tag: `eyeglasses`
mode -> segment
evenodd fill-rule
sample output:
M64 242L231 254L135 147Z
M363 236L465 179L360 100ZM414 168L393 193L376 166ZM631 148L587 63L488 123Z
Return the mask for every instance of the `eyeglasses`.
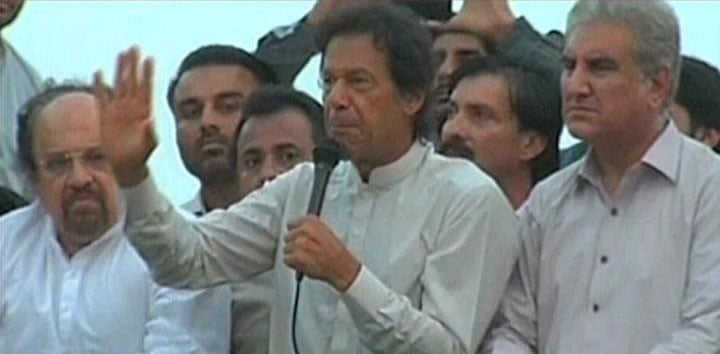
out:
M44 159L39 159L39 165L50 174L57 177L67 176L73 171L74 165L73 161L77 160L81 166L87 169L100 172L108 171L110 166L107 156L101 151L97 149L88 149L83 151L73 152L51 153Z

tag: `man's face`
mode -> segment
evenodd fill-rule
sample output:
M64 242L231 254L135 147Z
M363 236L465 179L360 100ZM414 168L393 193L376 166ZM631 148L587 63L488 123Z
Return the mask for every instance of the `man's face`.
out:
M51 216L62 237L72 237L74 243L85 245L98 238L116 222L118 217L118 187L110 165L102 149L97 102L93 96L85 93L70 93L57 98L42 110L34 127L33 158L36 166L35 185L38 197Z
M505 79L496 75L483 75L462 79L453 91L450 99L452 108L452 112L442 129L442 150L449 155L465 155L462 150L467 150L473 158L474 162L494 178L501 178L514 173L522 166L523 160L521 149L524 133L520 131L518 120L511 108L509 89Z
M237 65L211 65L194 68L184 73L180 78L174 94L174 111L176 123L177 140L183 161L187 169L204 183L231 178L235 173L235 152L233 140L235 132L240 121L242 105L246 97L261 85L253 74L245 68Z
M568 39L564 55L564 68L561 79L564 121L572 134L591 143L608 138L614 142L620 137L625 138L648 131L657 116L654 112L661 103L651 80L645 77L633 57L633 34L628 28L602 22L594 22L578 28Z
M249 117L240 130L237 142L238 167L242 197L263 186L264 183L289 170L297 164L306 161L312 161L315 145L311 123L305 114L296 109L286 109L275 113L259 117Z
M453 72L457 70L463 63L470 59L485 56L487 52L479 37L469 33L459 32L447 32L439 35L434 40L432 49L435 61L438 65L435 80L435 85L433 93L433 98L436 103L443 104L448 102L450 93L450 78Z
M0 0L0 30L12 23L16 18L19 13L21 8L24 3L24 0Z
M370 35L341 35L333 38L327 46L323 60L322 74L324 89L325 113L326 125L329 135L346 148L355 164L363 170L363 166L375 167L393 161L388 159L389 156L400 156L408 146L403 141L413 141L415 118L421 106L422 98L401 97L390 73L385 54L376 47Z

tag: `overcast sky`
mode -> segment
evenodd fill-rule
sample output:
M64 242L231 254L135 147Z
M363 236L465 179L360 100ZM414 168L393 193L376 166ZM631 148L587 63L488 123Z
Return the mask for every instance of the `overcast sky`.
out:
M198 187L197 181L184 170L177 151L171 114L164 99L165 89L170 78L185 55L199 46L214 43L231 44L254 51L257 39L273 27L296 21L310 9L314 1L100 1L28 0L21 16L7 31L7 38L44 77L52 77L59 81L70 79L88 80L95 69L103 69L111 78L116 54L131 45L138 44L144 52L155 57L157 64L155 111L160 140L160 144L151 161L151 167L163 191L177 204L192 198ZM720 67L720 1L672 1L681 22L683 53L696 56ZM542 32L552 29L564 29L564 19L573 1L535 1L511 1L512 7L516 14L526 16L532 24ZM297 87L319 97L317 85L318 61L316 57L295 81ZM572 140L565 136L561 144L568 145Z

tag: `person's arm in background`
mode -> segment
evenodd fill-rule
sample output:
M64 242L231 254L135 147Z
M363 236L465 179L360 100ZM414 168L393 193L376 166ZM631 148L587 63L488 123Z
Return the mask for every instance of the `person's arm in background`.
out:
M526 19L522 17L518 18L514 15L507 0L465 0L459 13L445 23L431 23L431 28L437 31L462 31L476 34L493 54L499 55L516 64L539 72L559 81L562 69L562 36L557 31L547 36L543 36L528 23Z
M355 3L354 1L344 0L318 0L308 14L295 23L275 28L259 39L257 48L255 52L256 57L268 65L273 70L281 84L291 86L298 74L307 63L319 50L316 43L316 32L323 21L339 11Z

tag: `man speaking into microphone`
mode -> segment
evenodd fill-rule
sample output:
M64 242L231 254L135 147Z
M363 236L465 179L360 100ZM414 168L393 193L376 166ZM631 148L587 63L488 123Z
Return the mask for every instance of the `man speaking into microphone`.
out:
M341 161L329 176L320 216L307 215L315 173L313 164L303 163L226 210L216 210L195 221L186 221L158 191L146 163L155 146L151 115L152 61L140 63L140 54L136 48L120 55L115 85L118 95L102 99L104 144L127 202L127 233L160 284L185 288L201 288L230 281L240 281L274 266L276 289L271 318L270 354L305 353L474 353L496 310L520 247L512 208L492 180L469 162L438 156L426 138L430 128L424 123L433 74L430 35L410 12L386 4L350 8L322 26L320 46L322 50L321 72L327 131L347 152L350 161ZM297 348L291 345L292 302L297 301ZM300 296L295 300L296 271L305 275Z

